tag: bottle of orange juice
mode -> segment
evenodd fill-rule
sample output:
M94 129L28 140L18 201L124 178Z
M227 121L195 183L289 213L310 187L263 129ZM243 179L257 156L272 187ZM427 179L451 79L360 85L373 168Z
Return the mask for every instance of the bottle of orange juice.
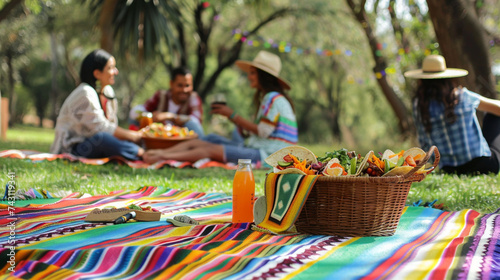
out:
M233 208L232 223L249 223L253 222L253 209L254 201L255 183L251 165L251 159L238 159L238 167L234 177L233 184Z
M153 114L150 112L143 112L141 115L140 120L140 124L139 128L141 129L147 126L150 126L153 122Z

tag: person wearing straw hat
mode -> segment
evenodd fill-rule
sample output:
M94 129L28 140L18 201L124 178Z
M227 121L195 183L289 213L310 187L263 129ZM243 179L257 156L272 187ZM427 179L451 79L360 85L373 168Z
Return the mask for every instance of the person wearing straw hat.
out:
M413 101L413 110L419 143L423 149L429 149L433 144L437 147L441 155L439 166L441 170L447 173L466 174L477 174L498 173L500 168L499 164L500 156L500 100L490 99L473 92L464 87L457 85L455 78L469 75L467 70L455 68L447 68L445 58L440 55L429 55L423 59L422 68L405 72L403 76L419 80ZM476 114L477 110L485 112L482 131Z
M221 137L212 137L208 136L201 139L194 139L180 143L170 148L146 151L143 158L147 162L151 163L168 159L194 162L201 159L208 158L216 161L237 163L240 158L251 159L254 164L261 162L269 155L281 148L296 144L298 140L298 132L296 118L291 100L286 91L291 89L289 83L280 76L281 61L278 55L265 51L260 51L253 61L237 60L236 64L242 71L246 72L250 86L256 90L253 99L253 104L255 111L253 120L248 120L239 115L237 110L222 104L212 105L211 113L225 116L237 126L240 130L248 132L248 136L244 142L237 142Z

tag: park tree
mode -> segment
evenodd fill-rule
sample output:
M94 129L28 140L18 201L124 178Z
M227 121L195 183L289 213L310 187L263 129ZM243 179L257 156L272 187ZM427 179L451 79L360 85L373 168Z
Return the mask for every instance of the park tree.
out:
M9 0L11 1L2 0L1 2L0 0L0 4L2 4L0 11L0 22L1 22L9 17L8 16L24 2L24 0Z
M433 24L437 40L439 43L440 49L447 62L448 67L455 67L469 70L469 75L460 79L460 83L472 90L490 98L496 98L495 81L491 71L492 64L487 37L489 37L485 28L478 19L477 8L483 1L463 0L427 0L429 10L429 14Z
M204 100L215 86L218 79L224 70L233 65L235 61L239 58L244 46L244 40L234 40L230 34L224 40L212 36L219 23L217 19L224 9L237 9L242 7L246 10L255 11L259 6L251 5L262 1L244 1L240 3L236 1L224 1L212 3L197 0L180 2L170 1L136 1L130 2L120 1L114 5L112 1L89 0L91 13L99 16L98 25L101 32L101 47L115 50L123 63L122 69L134 71L134 66L141 67L143 75L137 78L139 82L135 83L130 80L124 81L128 88L122 104L125 112L129 110L140 87L152 76L159 65L157 61L161 62L167 73L176 66L185 65L193 70L194 81L194 88L200 96ZM247 17L255 20L244 28L249 30L244 37L248 38L254 36L267 25L276 20L292 13L294 9L286 8L268 9L257 17ZM216 68L207 72L208 61L216 58ZM233 27L244 23L243 19L241 22L232 22ZM189 61L192 53L195 53L195 62ZM115 41L120 42L116 48L113 47ZM127 76L132 74L127 71ZM211 50L212 45L215 49Z
M77 67L88 50L99 46L110 51L115 55L120 72L115 86L121 106L120 113L127 113L132 104L151 94L155 87L166 84L165 77L174 66L186 65L193 70L196 89L204 99L214 92L229 92L236 105L246 101L253 91L246 88L246 80L240 71L227 71L238 58L253 58L260 49L267 49L281 56L284 66L283 74L293 83L292 97L295 101L301 135L307 135L309 141L329 141L332 136L335 142L363 137L361 131L370 139L376 139L384 133L398 134L411 124L408 89L412 86L411 82L407 85L401 74L410 68L415 68L427 53L442 52L443 43L436 39L425 0L407 0L370 1L348 0L339 2L318 0L303 1L161 1L73 0L69 1L41 1L36 3L56 3L52 9L42 10L41 15L46 19L35 31L46 37L43 47L37 46L37 51L29 51L30 55L50 57L51 71L50 104L54 104L49 113L54 119L62 101L69 92L59 76L64 74L66 83L74 85L79 84ZM496 10L486 7L490 0L478 1L472 7L480 24ZM7 10L8 3L16 4L25 11L24 1L0 0L0 16ZM484 29L485 37L494 39L498 29ZM7 76L2 73L2 89L6 92ZM275 39L279 47L270 46L267 39ZM32 63L46 67L46 63L33 59ZM28 67L17 73L31 75ZM296 47L310 47L299 54ZM40 83L40 79L31 79L31 85ZM353 51L350 57L340 50ZM19 14L11 13L6 20ZM387 29L381 30L381 21Z
M180 8L178 2L174 1L149 1L145 0L125 1L112 0L108 1L94 0L82 0L82 2L89 4L90 12L97 17L96 23L100 30L101 34L101 38L100 43L101 47L111 53L119 53L122 57L130 56L141 64L146 59L151 59L163 56L167 54L161 46L162 43L166 43L168 52L173 53L178 47L178 41L174 31L175 27L181 19ZM118 47L115 48L115 42L118 42Z
M193 14L196 24L196 31L199 42L196 52L198 57L194 80L194 85L203 100L215 86L217 80L223 71L233 65L236 60L240 58L241 53L245 45L246 40L250 40L257 37L260 31L275 21L288 16L292 16L297 10L286 7L281 7L264 12L262 16L255 16L252 21L247 21L241 20L239 28L246 30L238 40L232 40L232 36L228 36L224 39L211 37L219 11L222 7L216 7L212 5L210 10L205 11L211 15L203 15L203 10L210 7L204 7L203 3L195 9ZM217 59L217 67L210 73L206 74L206 68L210 45L214 45L216 49L213 54ZM251 9L251 5L245 5L245 9ZM211 41L217 41L212 43Z
M242 50L244 40L232 41L230 37L219 43L215 54L210 53L210 49L213 31L217 24L217 18L223 9L228 7L241 6L246 10L252 10L257 9L252 5L263 1L249 1L239 4L235 1L224 1L213 3L205 1L186 1L178 3L174 1L108 1L90 0L91 13L100 15L98 22L101 33L101 47L110 51L114 50L114 40L121 42L116 50L123 56L130 55L140 61L148 55L153 59L159 59L168 71L179 65L187 65L189 48L186 41L190 39L191 45L195 45L196 61L194 69L194 87L203 100L213 88L221 73L238 59ZM279 8L269 11L251 26L244 28L249 30L246 34L247 39L253 37L263 28L274 20L284 17L292 13L292 9L286 8ZM210 73L206 73L207 61L212 54L217 58L217 68ZM162 42L167 42L165 47L160 46Z
M394 90L389 81L386 74L386 70L388 66L387 58L381 53L381 48L382 44L376 35L373 26L373 22L369 17L366 11L366 1L364 0L359 1L351 0L345 0L351 10L353 15L362 27L368 41L375 65L374 65L372 70L377 80L379 86L399 121L399 126L400 130L403 135L408 133L412 122L412 120L407 108L404 103Z
M478 17L479 7L486 1L473 1L465 0L451 1L427 0L428 10L427 14L422 13L415 1L408 1L403 7L408 7L414 21L411 29L402 28L404 23L397 17L395 0L390 0L387 7L390 18L395 40L405 59L399 59L399 68L401 73L408 69L409 64L414 68L427 55L435 49L446 57L448 66L468 69L470 74L466 77L460 79L460 83L488 97L496 97L494 78L491 71L491 58L487 39L491 40L493 36L487 32ZM367 1L345 0L356 19L362 26L368 40L375 64L373 71L376 76L380 87L399 120L399 127L403 133L408 129L411 122L404 100L398 95L388 79L386 70L389 64L390 55L384 55L381 51L382 44L372 25L374 18L365 10L368 6ZM432 40L424 39L423 35L429 38L428 21L430 21L437 44L431 45ZM379 1L370 1L376 11L378 7L386 4ZM379 17L379 11L374 16Z
M40 120L40 126L43 119L47 114L54 123L57 116L57 111L67 95L74 86L79 83L78 72L76 68L80 61L79 55L75 58L75 50L91 43L88 26L88 16L72 6L73 2L57 1L5 1L5 5L1 8L0 14L9 14L0 24L10 28L2 28L0 32L8 32L1 38L12 38L17 40L3 40L1 46L6 52L1 51L3 62L9 70L2 74L2 88L8 85L9 109L11 117L10 124L21 122L23 114L27 112L31 107L26 105L31 101ZM14 89L15 84L21 85L27 89L18 88ZM49 37L47 49L44 44ZM87 40L81 40L81 36L85 36ZM49 105L51 110L46 110ZM19 95L24 95L21 99ZM47 63L50 67L46 68Z
M3 20L2 25L9 25L10 28L4 28L0 29L0 38L4 38L0 47L0 55L2 58L0 71L1 75L1 85L0 89L9 100L9 106L10 114L9 127L15 122L21 121L22 117L26 110L19 102L19 98L15 91L16 84L19 80L18 69L26 64L26 56L32 48L33 41L31 39L36 37L36 34L30 26L33 22L31 17L19 5L12 8L9 12L16 15Z
M65 98L68 96L72 89L80 83L79 72L78 66L81 59L82 53L79 49L90 45L97 40L92 35L92 29L88 24L88 15L79 9L75 9L74 3L57 0L46 4L41 4L42 9L40 13L37 17L41 27L37 29L45 34L49 41L50 63L51 82L49 90L48 101L49 106L47 114L52 121L53 125L55 125L59 110ZM33 64L37 63L37 57L33 57ZM43 115L38 115L41 120ZM40 91L36 87L34 91ZM36 112L42 112L38 108ZM70 30L66 26L71 26ZM87 40L81 40L82 37Z

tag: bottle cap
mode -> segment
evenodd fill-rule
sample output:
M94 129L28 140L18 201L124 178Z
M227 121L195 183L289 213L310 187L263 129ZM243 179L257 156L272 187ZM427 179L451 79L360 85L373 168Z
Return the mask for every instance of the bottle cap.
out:
M251 164L251 159L238 159L238 164Z

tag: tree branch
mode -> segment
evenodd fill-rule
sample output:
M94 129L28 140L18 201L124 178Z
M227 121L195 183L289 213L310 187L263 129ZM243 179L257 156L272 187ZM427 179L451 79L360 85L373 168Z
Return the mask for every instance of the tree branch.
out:
M0 22L7 18L10 12L19 5L23 3L25 1L23 0L12 0L6 4L0 11Z
M200 96L203 100L211 89L215 86L215 82L224 69L231 66L238 59L242 49L243 41L240 40L236 42L227 50L224 48L219 49L218 62L218 68L214 71L205 84L204 87L199 89L198 92ZM270 22L277 19L285 16L291 13L297 9L284 8L274 12L265 19L257 24L248 34L247 37L255 34L263 27Z

